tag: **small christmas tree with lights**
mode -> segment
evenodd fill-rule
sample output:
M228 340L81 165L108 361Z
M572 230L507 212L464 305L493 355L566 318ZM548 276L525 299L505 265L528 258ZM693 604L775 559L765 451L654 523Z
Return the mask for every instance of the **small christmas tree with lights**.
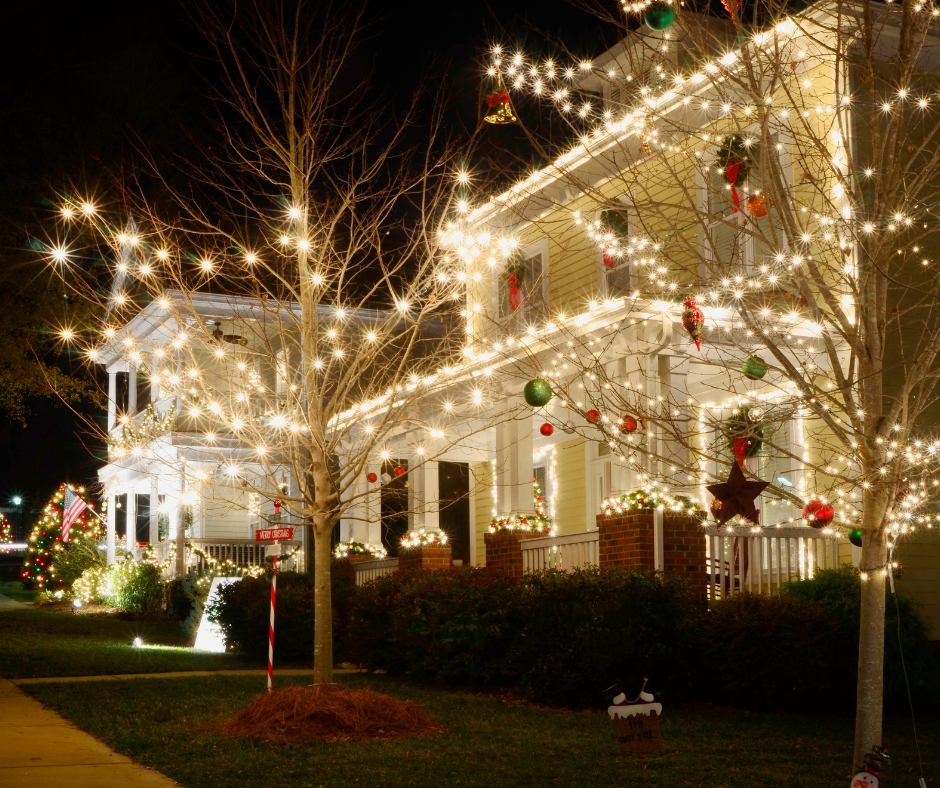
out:
M11 523L9 521L3 514L0 514L0 552L4 552L3 547L5 545L11 544L13 541L13 535Z
M56 562L70 549L96 542L103 534L100 520L85 510L71 526L68 543L62 542L62 524L63 502L66 489L70 489L82 498L92 509L94 504L88 501L84 488L62 484L44 508L42 516L33 528L29 538L21 576L24 585L33 589L54 591L63 590L66 582L56 574Z

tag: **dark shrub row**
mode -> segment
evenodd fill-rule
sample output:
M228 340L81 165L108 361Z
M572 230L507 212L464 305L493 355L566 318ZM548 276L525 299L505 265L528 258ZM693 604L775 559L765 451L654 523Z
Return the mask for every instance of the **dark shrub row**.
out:
M334 660L350 660L370 669L409 674L421 679L471 686L514 686L541 700L570 704L602 702L602 690L618 681L635 688L647 677L653 690L669 702L700 700L766 710L806 707L808 698L820 699L828 710L852 708L857 668L859 577L851 568L818 572L813 580L792 584L783 595L772 597L745 595L704 609L679 578L617 570L548 571L513 580L480 568L467 567L448 571L395 573L360 588L334 581ZM216 613L230 645L257 657L267 654L269 580L244 580L225 589ZM313 614L312 577L284 573L278 578L276 654L284 659L310 659L312 650ZM925 624L908 598L899 597L902 638L912 690L920 703L937 700L937 669L930 657ZM897 613L890 597L886 645L886 701L906 704L897 643Z

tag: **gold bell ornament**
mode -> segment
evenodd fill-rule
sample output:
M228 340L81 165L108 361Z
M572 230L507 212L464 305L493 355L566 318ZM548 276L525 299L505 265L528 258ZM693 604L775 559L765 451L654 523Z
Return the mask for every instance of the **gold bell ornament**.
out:
M517 123L518 119L514 114L511 107L509 95L504 86L500 74L497 72L497 80L496 93L487 96L487 102L489 109L488 114L483 118L486 122L499 125L503 125Z

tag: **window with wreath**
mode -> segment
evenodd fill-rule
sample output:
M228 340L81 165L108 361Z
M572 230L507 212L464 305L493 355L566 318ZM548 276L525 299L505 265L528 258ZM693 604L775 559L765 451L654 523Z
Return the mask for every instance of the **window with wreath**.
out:
M599 219L600 225L598 229L600 236L599 240L601 245L604 294L607 298L616 298L626 296L633 292L635 285L630 257L627 253L631 223L629 214L626 209L600 211Z
M500 319L515 322L519 320L530 320L543 311L547 304L546 253L542 250L532 252L520 251L511 256L501 278L497 294L498 304L498 312Z

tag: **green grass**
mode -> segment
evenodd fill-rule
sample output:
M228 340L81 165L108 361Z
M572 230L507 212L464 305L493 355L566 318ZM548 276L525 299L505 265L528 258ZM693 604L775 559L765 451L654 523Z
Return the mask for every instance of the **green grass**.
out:
M25 589L19 581L2 581L0 584L0 595L6 596L17 601L26 602L30 602L34 601L38 594L36 591Z
M117 750L173 778L187 788L270 786L379 786L383 788L450 786L563 786L642 786L638 756L618 753L612 734L612 725L603 710L544 709L509 700L414 686L387 677L343 676L338 680L425 704L427 713L447 727L443 735L396 740L327 743L311 742L288 746L225 738L208 730L264 691L265 678L213 677L24 685L26 690ZM749 714L720 707L666 708L662 720L663 750L647 755L649 788L686 786L760 788L787 784L810 788L848 784L854 723L847 717ZM915 785L916 771L909 719L887 719L885 742L892 758L886 785ZM919 719L924 762L934 776L940 759L940 720ZM307 682L299 678L281 677L278 686Z
M248 663L235 655L200 652L187 648L187 637L178 624L172 621L143 621L123 620L112 615L76 615L30 607L0 613L0 676L7 678L43 677L243 668L262 666ZM132 645L136 636L142 639L145 647L137 648Z

